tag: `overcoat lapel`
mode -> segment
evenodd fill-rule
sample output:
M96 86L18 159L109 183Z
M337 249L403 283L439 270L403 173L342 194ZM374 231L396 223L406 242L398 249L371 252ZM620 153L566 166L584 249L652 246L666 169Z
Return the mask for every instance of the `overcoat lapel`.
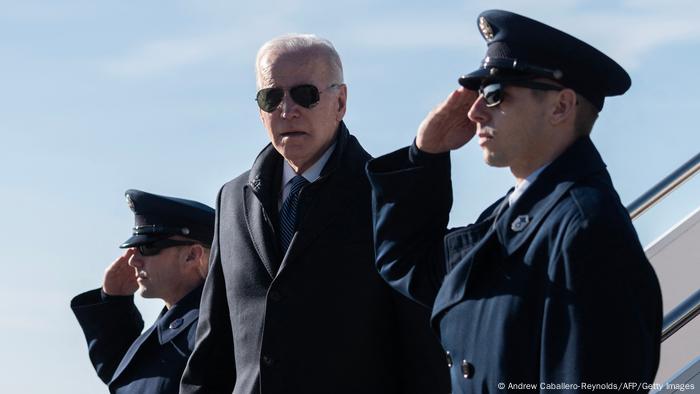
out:
M356 177L348 172L356 170L354 166L346 165L340 165L341 162L351 162L358 159L357 171L364 175L362 162L359 158L351 157L353 152L359 147L349 146L357 142L349 137L349 132L342 121L338 129L335 149L322 171L319 179L303 188L300 195L301 201L301 214L296 232L290 243L288 250L281 263L280 272L316 240L333 221L337 219L340 214L349 205L348 200L356 196L349 195L345 190L359 190L358 186L349 184L349 182L360 182L365 176Z
M514 255L536 232L550 212L575 184L583 181L586 177L604 170L606 166L589 138L582 138L573 144L561 155L546 168L515 204L504 213L504 220L499 220L497 227L498 237L508 256Z
M605 165L589 138L581 138L543 171L537 179L514 204L498 214L497 202L487 209L478 222L465 228L452 232L445 237L445 255L448 273L436 297L432 315L433 325L443 312L466 298L469 291L470 275L475 266L489 263L490 259L495 258L506 261L528 242L551 211L561 199L576 183L592 173L596 173L605 169Z
M504 198L493 204L487 211L487 214L482 216L480 221L465 228L454 231L445 237L445 255L448 272L438 293L435 300L431 318L433 325L443 312L464 299L468 286L471 273L473 266L483 259L483 255L488 252L493 252L493 248L498 245L498 238L495 229L494 221L501 213L506 199Z
M268 223L269 218L266 218L266 213L262 205L251 188L247 186L244 189L244 203L246 222L251 239L256 250L264 266L270 275L271 278L275 276L273 261L277 259L278 254L275 246L276 242L274 231Z
M146 341L152 336L156 336L159 343L161 345L173 340L177 335L189 328L198 318L198 308L203 286L200 285L185 296L169 310L167 308L163 308L155 324L137 338L127 351L117 368L111 380L112 383L121 375ZM176 321L174 326L171 324Z
M173 340L176 336L185 331L198 320L198 307L200 302L203 286L199 286L191 291L170 309L165 312L161 318L156 322L159 343L163 345L168 342Z
M305 200L303 205L313 207L313 209L308 209L300 221L297 230L281 263L280 271L284 270L284 268L314 242L334 220L338 218L339 214L348 204L345 202L351 197L343 189L332 184L335 180L331 179L326 179L317 184L309 185L310 190L305 192L312 193L314 188L318 188L313 198ZM323 185L322 182L330 182L331 184ZM354 187L350 190L356 190Z
M116 381L130 363L141 347L149 338L150 336L155 335L156 325L152 325L149 329L139 336L136 341L134 341L122 359L115 372L110 382ZM166 311L165 307L159 316L159 319Z
M244 205L246 224L253 244L264 266L272 279L276 274L276 263L280 258L278 242L275 232L275 223L278 217L276 204L281 181L282 158L270 144L260 153L251 170L248 183L244 188Z

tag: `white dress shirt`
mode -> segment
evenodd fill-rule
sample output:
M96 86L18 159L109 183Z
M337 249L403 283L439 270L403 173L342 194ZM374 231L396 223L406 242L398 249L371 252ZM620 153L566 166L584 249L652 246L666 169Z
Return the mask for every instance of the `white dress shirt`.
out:
M314 164L301 174L309 183L312 183L320 177L321 172L334 150L336 143L333 143ZM284 160L282 182L282 192L278 201L278 209L281 209L283 203L289 194L291 189L290 181L298 174L295 172L286 160Z
M512 193L508 197L509 206L512 206L537 178L542 171L550 164L548 163L534 171L528 176L520 182L516 184L514 189Z

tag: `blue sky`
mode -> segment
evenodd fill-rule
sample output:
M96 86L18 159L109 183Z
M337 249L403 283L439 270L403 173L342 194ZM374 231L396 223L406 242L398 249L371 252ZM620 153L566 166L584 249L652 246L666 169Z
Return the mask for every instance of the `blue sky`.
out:
M700 133L695 120L700 106L697 71L700 67L700 3L693 1L522 1L486 0L429 2L410 1L354 2L312 0L251 2L217 1L29 1L0 1L0 87L0 131L2 137L0 206L4 208L5 223L0 229L5 255L0 290L1 333L6 342L0 362L0 392L84 394L106 391L90 366L83 336L69 308L69 300L80 292L100 286L103 269L120 253L116 246L129 236L133 220L122 193L131 188L194 199L212 205L219 186L249 168L258 151L267 143L255 103L254 59L257 48L270 37L289 32L313 32L334 42L344 62L349 99L346 123L371 154L380 155L409 144L421 119L456 86L457 77L476 68L486 49L474 23L480 10L501 8L519 12L574 34L609 54L629 71L634 85L626 95L608 100L592 136L603 155L624 203L630 202L700 150ZM480 211L512 185L508 170L488 168L482 162L478 146L471 144L453 154L455 197L452 224L470 223ZM645 245L698 207L700 180L694 179L635 224ZM139 300L148 326L160 308L160 302Z

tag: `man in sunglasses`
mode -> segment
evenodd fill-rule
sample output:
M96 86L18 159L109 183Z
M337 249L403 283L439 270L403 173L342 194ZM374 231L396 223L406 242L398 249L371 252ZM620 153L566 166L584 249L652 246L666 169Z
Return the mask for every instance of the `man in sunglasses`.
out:
M477 22L488 49L480 69L458 79L461 86L423 120L413 145L373 160L367 165L373 194L377 265L386 281L407 296L431 309L433 327L438 330L450 367L453 393L482 393L526 389L545 392L587 392L598 389L631 390L637 387L624 382L652 383L658 366L662 312L659 284L601 158L588 136L607 96L621 95L630 87L630 77L616 62L586 43L542 23L505 11L494 10L481 13ZM517 186L485 210L473 225L447 230L452 201L450 151L462 147L476 136L487 165L510 168Z
M180 393L292 394L428 394L449 392L449 378L441 349L428 324L429 313L392 290L375 271L373 253L369 185L363 171L369 156L342 121L346 111L347 94L340 58L331 43L312 35L290 35L274 39L261 46L256 60L259 114L271 142L258 156L251 169L222 187L217 202L217 227L212 250L211 269L203 292L196 346L183 376Z
M111 393L177 393L182 372L193 348L198 316L198 309L203 283L207 273L209 253L214 227L214 209L195 201L152 194L137 190L128 190L125 195L129 206L135 215L135 225L132 236L121 245L127 251L106 269L102 287L76 296L71 302L71 307L86 337L90 359L100 379L107 384ZM154 325L142 333L144 324L132 296L138 290L143 298L161 298L166 304Z

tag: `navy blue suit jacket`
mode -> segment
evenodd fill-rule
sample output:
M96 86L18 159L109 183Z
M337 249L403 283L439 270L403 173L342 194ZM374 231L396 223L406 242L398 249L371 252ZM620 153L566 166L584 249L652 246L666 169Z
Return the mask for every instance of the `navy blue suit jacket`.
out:
M447 230L452 200L449 154L429 155L412 146L373 160L367 166L373 190L376 259L381 275L395 288L407 296L432 309L432 324L439 333L450 360L453 393L480 393L518 388L507 384L529 383L545 392L548 387L573 392L585 389L582 383L652 382L658 366L662 315L660 288L654 272L644 253L626 210L621 203L600 156L588 137L580 139L546 168L510 208L501 199L485 210L473 225Z
M128 394L151 394L178 393L180 379L188 358L194 347L199 304L202 289L200 285L168 310L164 308L154 325L142 333L143 321L133 301L133 296L103 296L100 289L88 291L73 298L71 307L86 337L90 359L100 379L107 384L111 393Z

